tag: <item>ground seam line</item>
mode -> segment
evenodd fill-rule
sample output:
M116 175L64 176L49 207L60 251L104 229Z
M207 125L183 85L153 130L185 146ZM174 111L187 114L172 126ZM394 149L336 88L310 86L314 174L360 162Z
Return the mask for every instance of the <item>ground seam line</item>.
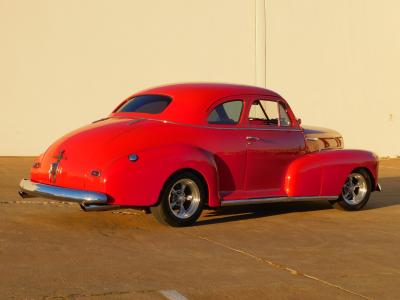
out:
M46 205L65 206L71 206L76 205L76 203L61 201L32 201L18 200L15 200L11 201L0 201L0 204L33 204Z
M387 168L391 169L400 170L400 168L388 166L384 166L380 165L380 168Z
M366 296L329 282L316 277L296 270L281 264L273 262L245 251L243 250L237 249L217 241L198 235L188 234L194 237L207 241L229 250L236 252L267 264L275 268L287 271L293 275L303 276L304 277L318 282L323 284L343 291L359 297L365 299L373 299Z

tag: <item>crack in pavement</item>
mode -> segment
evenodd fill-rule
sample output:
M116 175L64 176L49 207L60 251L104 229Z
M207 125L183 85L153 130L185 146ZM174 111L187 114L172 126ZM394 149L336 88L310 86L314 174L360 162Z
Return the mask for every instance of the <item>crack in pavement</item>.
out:
M70 202L54 201L25 201L27 200L22 201L18 200L13 200L15 201L0 201L0 205L15 204L36 204L45 205L64 206L73 206L77 204L75 203Z
M159 291L155 290L138 290L136 291L113 291L101 293L82 294L80 293L71 294L63 296L62 295L54 296L44 296L40 299L71 299L89 297L101 297L121 295L127 295L137 293L145 294L146 293L156 293Z
M284 265L269 260L250 253L241 249L237 249L225 244L203 236L194 234L186 233L187 235L209 242L221 247L243 255L263 263L268 265L274 268L286 271L295 276L301 276L308 279L313 280L317 282L340 290L358 297L371 300L372 298L366 296L345 288L336 284L332 283L311 275L307 274Z
M0 201L0 205L17 204L33 204L46 205L50 205L59 207L68 206L77 206L78 204L79 203L60 201L30 201L24 200L22 201L18 200L14 200L12 201ZM119 211L114 211L110 212L113 214L134 215L139 216L144 214L140 212L134 212L121 210Z

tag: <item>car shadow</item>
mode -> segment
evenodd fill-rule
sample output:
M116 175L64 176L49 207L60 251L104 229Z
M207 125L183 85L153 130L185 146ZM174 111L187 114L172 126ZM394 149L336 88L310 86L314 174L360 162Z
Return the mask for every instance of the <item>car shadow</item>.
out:
M245 220L250 219L254 219L283 214L287 214L297 212L307 212L334 209L328 201L311 201L309 202L296 202L247 205L227 207L214 210L205 211L202 218L196 222L197 226L207 225ZM370 210L388 207L400 204L400 177L386 177L379 180L383 190L382 192L374 192L371 196L369 201L363 210Z
M382 188L382 191L373 193L370 199L364 209L365 210L369 210L376 209L398 205L400 204L400 177L384 177L379 179L379 182Z
M282 203L260 204L237 206L221 208L220 209L207 211L203 214L203 218L197 221L195 225L206 225L237 221L260 218L271 216L296 212L302 212L332 209L332 206L326 201L320 202L302 202Z

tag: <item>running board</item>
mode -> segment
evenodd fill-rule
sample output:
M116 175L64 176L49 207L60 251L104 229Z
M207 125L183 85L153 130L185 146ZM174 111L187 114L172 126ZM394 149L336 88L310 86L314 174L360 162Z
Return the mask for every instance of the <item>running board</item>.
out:
M308 201L333 200L337 200L339 196L313 196L309 197L285 197L263 198L258 198L239 200L225 200L221 201L221 206L234 206L238 205L259 204L271 203L290 202L299 202Z

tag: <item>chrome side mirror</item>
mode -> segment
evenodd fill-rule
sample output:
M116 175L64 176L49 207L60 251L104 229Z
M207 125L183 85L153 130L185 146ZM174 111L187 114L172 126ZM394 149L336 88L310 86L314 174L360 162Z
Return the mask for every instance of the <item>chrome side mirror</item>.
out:
M297 119L298 125L301 125L302 121L301 118L299 118Z

